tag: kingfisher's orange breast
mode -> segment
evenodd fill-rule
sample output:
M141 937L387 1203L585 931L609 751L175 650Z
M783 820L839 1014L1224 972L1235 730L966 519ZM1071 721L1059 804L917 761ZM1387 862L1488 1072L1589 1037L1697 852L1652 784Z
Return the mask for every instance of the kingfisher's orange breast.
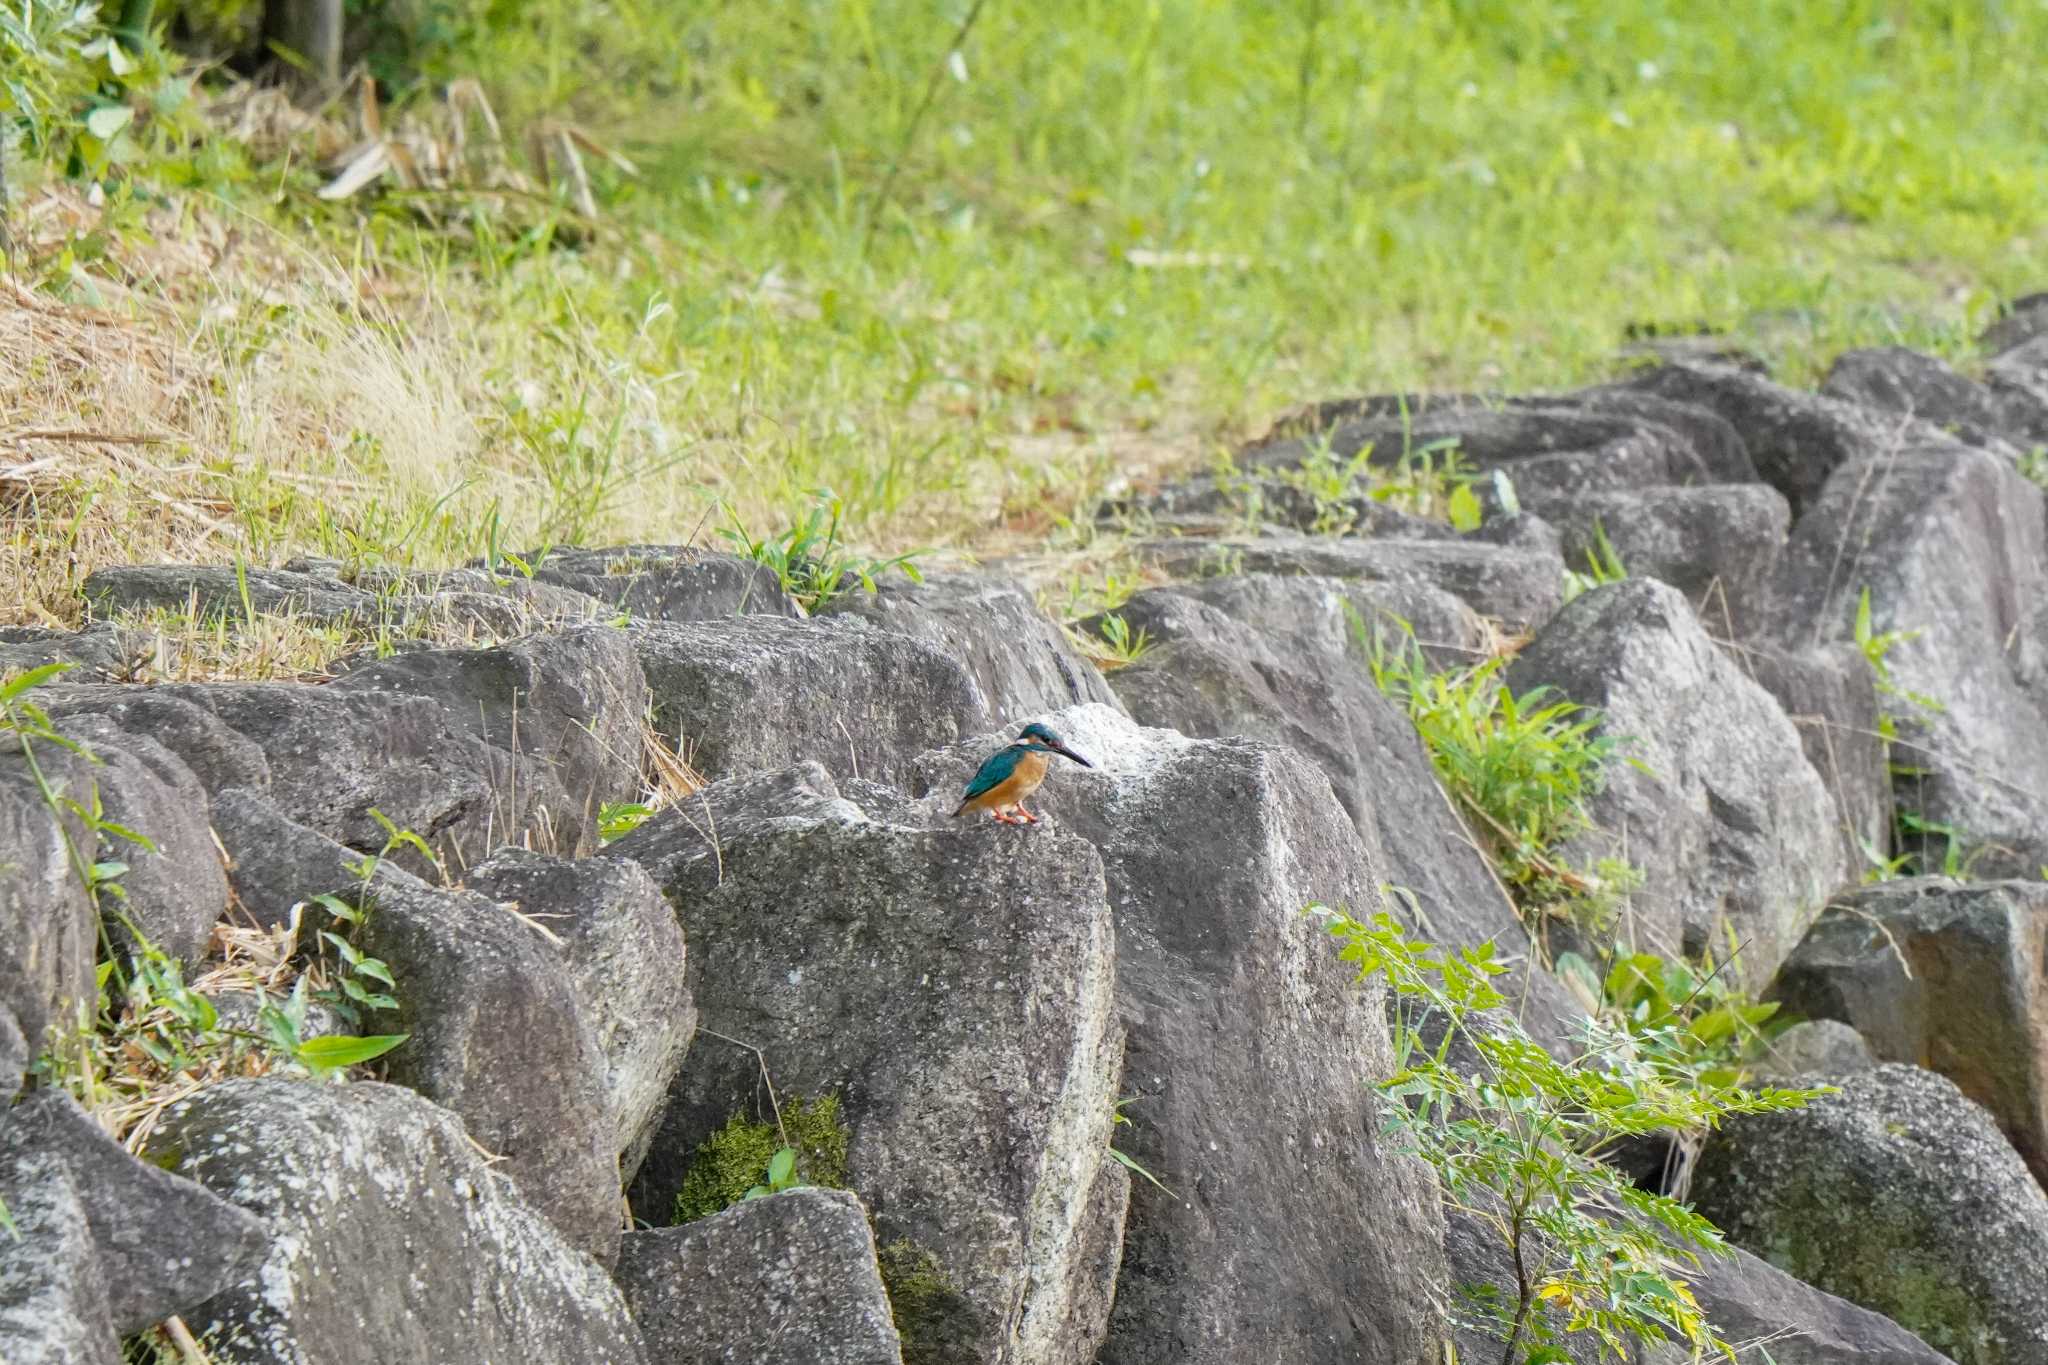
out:
M1034 751L1024 754L1010 776L987 792L975 798L968 804L971 809L998 809L1015 804L1027 798L1042 784L1050 765L1050 755Z

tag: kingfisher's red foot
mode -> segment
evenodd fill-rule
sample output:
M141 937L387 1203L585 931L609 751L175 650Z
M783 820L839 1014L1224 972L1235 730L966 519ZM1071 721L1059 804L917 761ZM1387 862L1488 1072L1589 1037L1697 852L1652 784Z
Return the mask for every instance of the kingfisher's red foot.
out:
M1017 824L1023 823L1005 814L1000 809L991 809L991 814L994 820L1000 823L1009 824Z
M1031 813L1019 802L1015 809L1023 821L1034 825L1039 822L1039 817Z

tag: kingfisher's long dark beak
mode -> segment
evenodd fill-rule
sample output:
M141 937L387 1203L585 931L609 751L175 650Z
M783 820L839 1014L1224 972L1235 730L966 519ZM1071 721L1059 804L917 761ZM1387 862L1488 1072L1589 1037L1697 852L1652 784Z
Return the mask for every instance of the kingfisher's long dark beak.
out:
M1057 741L1047 746L1063 756L1085 767L1093 768L1093 764L1070 748L1062 741Z

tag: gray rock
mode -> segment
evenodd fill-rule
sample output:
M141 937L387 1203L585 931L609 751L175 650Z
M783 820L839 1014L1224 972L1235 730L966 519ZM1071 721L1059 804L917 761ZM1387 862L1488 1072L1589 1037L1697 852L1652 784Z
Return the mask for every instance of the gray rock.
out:
M128 867L101 896L100 907L112 943L132 946L135 930L168 956L191 968L206 955L215 923L228 907L228 881L209 825L207 794L190 768L155 740L122 730L104 717L80 716L59 722L59 730L95 757L87 778L106 819L149 839L147 846L117 836L104 839L96 856Z
M705 621L746 614L799 616L802 610L782 589L772 570L751 561L685 546L633 545L599 549L553 548L524 555L538 582L570 588L642 620Z
M48 713L60 720L82 716L103 717L129 734L143 736L171 751L194 773L209 792L237 787L260 789L270 786L271 770L261 745L236 731L207 707L162 687L65 687L54 690L47 704Z
M1769 1359L1779 1365L1952 1365L1948 1358L1887 1317L1813 1287L1737 1247L1728 1258L1705 1257L1690 1280L1697 1301L1718 1332L1731 1343L1768 1342Z
M1343 534L1362 537L1426 539L1446 537L1451 531L1445 522L1405 513L1373 495L1367 480L1347 487L1339 497L1310 487L1284 469L1272 476L1235 472L1219 475L1198 475L1104 505L1100 521L1138 533L1226 534L1264 527L1318 535Z
M1794 1013L1853 1025L1882 1061L1913 1063L1942 1073L1989 1111L2038 1176L2048 1176L2048 962L2048 883L2016 881L1965 885L1929 878L1881 884L1837 896L1782 968L1772 991Z
M1725 953L1724 925L1744 943L1739 971L1754 985L1765 981L1848 870L1829 797L1777 702L1713 645L1679 591L1651 580L1629 580L1590 591L1571 604L1511 665L1504 680L1518 695L1542 686L1601 713L1601 732L1621 742L1620 755L1608 764L1604 789L1587 804L1597 832L1575 838L1560 852L1567 864L1591 866L1601 856L1623 857L1646 875L1630 906L1633 921L1646 943L1667 956Z
M994 724L972 675L952 656L915 639L843 617L801 621L752 616L698 623L636 625L629 633L652 691L655 726L699 772L716 777L816 760L837 777L861 776L895 782L915 753Z
M1897 807L1930 825L1951 827L1967 850L1971 875L2033 877L2048 858L2048 633L2039 630L2036 614L2048 594L2048 510L2040 490L1987 453L1918 449L1880 460L1858 461L1839 470L1812 511L1800 521L1776 572L1762 637L1778 648L1795 651L1854 639L1859 596L1869 590L1873 634L1898 636L1884 660L1895 690L1880 699L1900 727L1892 762L1921 772L1896 784ZM1947 839L1934 837L1926 866L1940 867Z
M30 1053L39 1052L50 1026L70 1024L76 1006L93 1001L98 921L72 850L90 850L92 838L83 821L69 810L51 811L17 736L0 736L0 1009L11 1013ZM82 758L48 742L30 742L43 777L58 792L89 798L91 766ZM10 1087L18 1073L3 1081Z
M1998 394L1952 369L1940 360L1899 346L1847 351L1836 359L1820 389L1821 394L1875 409L1918 418L1975 447L2009 452L2008 442L2015 434L2006 404Z
M116 1333L132 1334L183 1311L252 1274L265 1257L269 1239L260 1221L200 1186L133 1157L102 1130L65 1094L45 1089L0 1115L0 1167L55 1162L68 1175L88 1231L93 1261L104 1276L105 1311Z
M2038 460L2041 447L2048 444L2048 336L2037 336L1995 357L1986 368L1986 386L1998 401L2015 444L2022 454L2030 454Z
M635 1365L646 1358L623 1299L597 1262L575 1249L518 1198L469 1140L457 1118L406 1089L364 1081L336 1087L259 1078L227 1081L176 1105L151 1136L147 1154L255 1214L277 1234L260 1272L185 1316L195 1333L211 1335L215 1360L303 1365L382 1365L403 1360L462 1365L519 1360L585 1361Z
M842 1191L802 1188L740 1204L685 1226L628 1233L616 1277L646 1342L649 1363L727 1362L731 1365L900 1365L902 1355L866 1214L857 1197Z
M1749 484L1579 492L1530 504L1561 530L1565 567L1584 574L1599 558L1599 539L1602 534L1630 577L1653 578L1679 588L1720 635L1740 635L1742 615L1766 578L1790 530L1790 510L1782 495L1765 485Z
M1891 455L1913 441L1937 437L1934 427L1904 415L1879 413L1832 398L1793 391L1743 370L1711 366L1670 365L1653 369L1629 381L1629 387L1672 400L1710 409L1726 419L1742 438L1761 478L1785 496L1795 515L1802 515L1817 499L1832 473L1843 464Z
M1810 1076L1835 1080L1874 1068L1879 1063L1859 1031L1836 1019L1820 1018L1798 1022L1773 1039L1752 1069L1763 1080L1789 1085Z
M1245 613L1236 620L1183 595L1180 588L1145 590L1125 604L1127 619L1148 629L1159 645L1109 676L1136 721L1196 738L1247 737L1293 748L1320 766L1374 859L1385 866L1389 882L1407 891L1394 905L1426 937L1463 946L1494 941L1501 960L1515 967L1502 992L1522 1004L1523 1023L1544 1044L1561 1050L1576 1040L1580 1011L1548 973L1529 973L1530 943L1522 922L1455 808L1440 788L1414 726L1400 708L1379 693L1364 662L1316 633L1330 597L1342 603L1341 585L1325 579L1248 577L1210 582L1265 585L1233 602ZM1290 641L1284 656L1267 644Z
M1380 904L1378 868L1320 772L1294 752L1244 740L1199 741L1137 726L1108 708L1086 706L1048 717L1050 725L1098 766L1049 780L1037 800L1047 824L1030 831L990 829L965 837L1032 840L1070 829L1100 848L1116 917L1118 1005L1128 1034L1123 1093L1133 1097L1116 1143L1174 1192L1135 1183L1104 1364L1161 1359L1162 1342L1182 1361L1422 1362L1438 1359L1441 1227L1429 1175L1384 1144L1371 1083L1391 1062L1380 992L1356 982L1305 905L1318 899L1364 911ZM943 822L964 780L998 737L931 754L921 764L925 813Z
M149 610L192 611L196 619L240 621L249 611L262 615L291 615L322 624L365 624L395 615L385 601L328 575L248 566L240 572L233 566L157 565L153 566L106 566L88 575L82 590L88 608L96 618Z
M585 622L610 613L606 604L578 590L508 570L496 573L480 568L462 568L428 572L365 571L356 578L357 585L369 591L391 593L419 602L418 611L442 611L452 625L467 620L483 630L503 636Z
M438 705L450 728L498 749L522 754L546 771L576 817L555 833L555 846L565 853L583 854L597 847L596 815L604 803L636 795L640 785L641 727L647 708L647 688L626 633L608 626L589 626L536 635L491 649L414 651L352 670L328 689L343 695L366 691L430 699Z
M17 1365L119 1365L124 1356L108 1309L106 1276L97 1259L93 1239L75 1183L61 1161L47 1154L26 1160L0 1163L0 1195L15 1225L15 1236L0 1232L0 1360Z
M1756 682L1774 697L1799 733L1803 750L1833 800L1848 867L1867 869L1890 855L1894 815L1890 757L1880 729L1883 715L1874 672L1860 649L1853 643L1832 643L1794 651L1755 641L1725 646Z
M11 1102L32 1059L27 1039L12 1008L0 1003L0 1103ZM8 957L0 954L0 1000L12 998L20 993L9 984L10 978L20 970Z
M1816 1288L1889 1317L1962 1365L2011 1365L2048 1359L2048 1299L2036 1269L2048 1256L2048 1199L1986 1114L1943 1077L1912 1066L1884 1065L1846 1079L1840 1091L1797 1110L1731 1119L1706 1145L1691 1188L1698 1208L1741 1246Z
M1562 601L1563 561L1554 553L1464 539L1379 541L1276 536L1250 540L1189 538L1145 543L1139 553L1171 576L1181 578L1225 577L1240 573L1312 576L1434 588L1458 598L1480 616L1496 618L1514 629L1536 629L1551 618Z
M1100 1180L1122 1177L1108 1157L1121 1042L1113 1001L1114 947L1099 858L1084 842L1050 829L908 829L835 808L807 822L733 834L721 829L723 879L701 896L672 887L692 937L692 987L705 1024L632 1195L640 1218L662 1220L696 1146L735 1113L763 1113L762 1066L780 1097L837 1094L849 1136L847 1179L873 1212L880 1242L908 1242L937 1258L958 1297L952 1321L904 1324L913 1344L940 1330L948 1344L934 1360L1092 1361L1104 1324L1076 1310L1104 1300L1092 1277L1103 1240L1114 1246L1122 1201L1104 1211L1092 1196Z
M639 864L622 858L601 857L569 862L521 850L505 850L467 876L467 887L502 904L511 904L556 935L584 1016L606 1061L609 1112L613 1115L616 1151L631 1155L621 1173L628 1178L693 1038L697 1015L686 982L686 955L683 931L661 889Z
M459 870L501 845L576 830L592 816L586 799L572 799L549 764L475 739L433 698L370 689L274 683L224 683L152 687L144 700L133 700L134 688L65 688L52 714L99 712L131 732L180 702L210 713L217 726L183 713L155 737L188 764L212 792L237 785L262 790L285 817L367 854L383 849L389 836L372 811L425 839L445 862ZM401 849L394 857L421 872L432 871L414 853ZM224 738L220 726L254 747Z
M2000 315L1978 338L1978 345L1987 353L1995 355L2016 348L2041 336L2048 336L2048 292L2036 292L2014 299L2001 308Z
M1710 417L1676 403L1618 400L1595 393L1507 400L1480 395L1389 395L1323 404L1282 424L1273 435L1242 453L1239 461L1253 468L1286 468L1300 463L1319 445L1345 460L1369 446L1374 464L1396 464L1427 448L1454 448L1468 469L1506 469L1519 493L1532 493L1722 482L1754 482L1758 475L1740 441Z
M364 1032L409 1034L383 1061L388 1076L453 1111L523 1192L574 1244L607 1262L616 1254L620 1229L617 1121L608 1102L606 1059L587 1020L566 956L534 928L483 894L432 888L388 862L377 868L369 889L372 906L358 946L387 964L396 980L397 1013L377 1012L364 1020ZM261 923L282 920L292 904L326 893L356 904L364 897L357 860L347 849L282 817L261 795L239 791L215 794L215 828L229 854L235 894ZM314 925L326 927L322 911L307 910Z
M1012 581L968 574L932 574L919 584L903 579L884 579L874 594L850 593L834 603L830 613L863 619L880 628L915 638L964 664L978 691L982 712L996 722L1091 701L1115 705L1114 695L1094 665L1080 655L1061 629L1041 612L1029 593Z
M1482 660L1490 649L1491 636L1480 616L1453 595L1428 584L1335 579L1312 576L1248 573L1174 583L1171 593L1208 604L1261 632L1278 658L1304 668L1307 660L1351 655L1378 630L1392 640L1410 632L1436 669L1466 666ZM1128 605L1120 610L1134 631L1140 624Z
M821 765L811 761L785 768L721 779L669 805L608 847L609 855L639 863L679 906L691 907L718 885L723 875L723 851L739 840L773 832L796 833L821 820L859 821L861 807L842 798L839 787Z
M75 632L27 626L0 626L0 675L23 672L58 662L74 665L66 676L76 679L86 677L110 681L127 679L147 646L139 634L102 622L89 624Z

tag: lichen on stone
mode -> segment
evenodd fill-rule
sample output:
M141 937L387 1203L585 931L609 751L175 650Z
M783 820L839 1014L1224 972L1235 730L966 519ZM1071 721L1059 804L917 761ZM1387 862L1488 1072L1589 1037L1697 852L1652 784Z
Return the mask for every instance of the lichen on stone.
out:
M714 1214L742 1200L748 1191L764 1181L771 1157L787 1142L797 1150L797 1183L830 1188L845 1188L848 1133L839 1118L839 1097L827 1094L807 1102L798 1097L781 1105L780 1122L754 1120L744 1113L736 1113L697 1148L675 1201L672 1222L678 1225Z

